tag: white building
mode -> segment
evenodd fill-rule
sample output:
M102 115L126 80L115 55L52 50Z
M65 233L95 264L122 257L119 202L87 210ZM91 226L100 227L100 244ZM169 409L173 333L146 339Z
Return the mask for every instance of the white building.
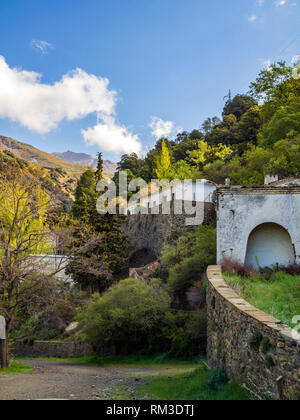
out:
M217 187L213 182L203 179L195 181L171 181L168 185L160 187L155 184L150 184L147 189L141 192L135 199L129 201L128 209L130 214L135 214L139 211L146 213L156 213L159 206L176 200L177 201L201 203L212 203L214 193Z
M218 263L225 259L233 259L243 264L245 263L256 269L259 267L284 266L300 262L300 180L292 179L288 180L275 182L263 187L248 188L244 187L220 188L217 194L217 205L218 209L217 226Z

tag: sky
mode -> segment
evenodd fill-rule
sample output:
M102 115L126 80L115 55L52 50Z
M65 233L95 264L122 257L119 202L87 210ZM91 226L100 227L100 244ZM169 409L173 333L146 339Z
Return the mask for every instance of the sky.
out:
M231 88L232 94L247 93L250 82L255 80L260 70L275 61L285 60L290 64L293 57L300 55L300 0L69 0L0 0L0 134L14 138L51 153L69 150L95 155L101 150L105 159L117 161L122 154L134 152L144 156L160 136L175 137L177 132L198 129L206 118L221 115L225 97Z

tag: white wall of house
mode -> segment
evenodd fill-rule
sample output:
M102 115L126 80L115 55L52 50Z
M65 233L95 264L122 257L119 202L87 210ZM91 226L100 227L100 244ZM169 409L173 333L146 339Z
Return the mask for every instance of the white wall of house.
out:
M204 203L212 203L213 199L213 195L216 189L216 185L206 180L200 180L197 182L185 182L174 184L173 186L165 188L160 192L156 192L149 197L145 196L141 198L139 206L146 209L148 208L148 203L150 208L154 208L165 202L171 202L173 195L177 201L178 200L192 201ZM128 209L133 215L137 208L132 206Z
M231 188L219 190L218 195L217 242L217 259L219 264L225 258L231 258L242 263L247 262L255 266L255 256L259 256L261 266L267 266L278 263L285 265L292 261L300 262L300 188L274 188L268 189L258 188L237 189ZM255 231L259 226L272 223L278 226L264 226Z

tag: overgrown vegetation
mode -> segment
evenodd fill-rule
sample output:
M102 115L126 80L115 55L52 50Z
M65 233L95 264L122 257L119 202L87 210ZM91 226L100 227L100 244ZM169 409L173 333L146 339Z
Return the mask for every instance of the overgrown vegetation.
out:
M140 177L149 182L154 178L183 179L197 179L205 178L218 183L224 183L226 178L231 178L231 184L253 186L262 185L266 174L278 175L282 177L292 176L300 172L300 78L292 77L293 68L288 66L283 62L273 63L269 69L261 71L255 82L251 83L250 90L247 94L238 94L233 98L229 98L224 107L222 120L217 117L209 118L203 123L201 129L179 133L175 139L161 139L143 160L134 154L124 155L119 163L119 169L127 171L130 179Z
M174 245L167 246L162 258L163 268L156 274L163 274L163 279L151 279L147 282L133 279L122 280L113 286L103 295L95 295L78 314L78 319L80 323L80 332L78 338L85 340L94 346L100 348L110 348L123 354L140 353L145 354L166 353L172 357L193 359L206 351L206 332L205 285L202 278L208 264L215 264L216 242L216 236L213 227L202 225L196 232L184 234Z
M244 278L232 273L225 273L224 276L227 282L233 286L247 301L263 311L273 316L289 326L294 327L293 318L300 313L300 275L292 276L280 271L271 274L267 273L267 275L256 273L248 278Z
M233 382L228 382L221 373L222 378L218 377L218 379L215 378L216 373L209 373L203 366L199 366L194 372L173 377L161 377L149 380L148 383L139 390L139 394L147 394L151 398L166 400L249 400L251 399L247 391L237 384Z

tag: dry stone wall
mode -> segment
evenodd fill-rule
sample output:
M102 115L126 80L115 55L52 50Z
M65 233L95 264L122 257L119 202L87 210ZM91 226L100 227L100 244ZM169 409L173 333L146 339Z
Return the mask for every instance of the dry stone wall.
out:
M207 301L208 325L208 338L207 353L209 368L224 367L229 377L245 385L256 395L262 398L283 399L300 398L300 341L294 337L295 331L283 324L278 320L254 307L239 297L223 279L220 266L213 266L208 268Z
M29 343L21 341L17 341L14 345L13 351L16 357L53 357L62 358L83 357L88 356L93 354L93 350L92 347L85 343L67 342L54 342L36 341Z
M214 203L196 203L201 205L202 212L199 218L199 223L193 226L189 225L186 225L186 221L190 216L184 213L182 214L174 214L174 201L172 203L170 215L162 214L162 206L152 209L152 212L159 214L136 214L128 216L127 222L124 225L124 231L128 236L133 247L137 250L147 249L153 252L156 257L159 257L164 245L170 241L173 235L177 235L184 231L189 230L193 231L201 224L214 216Z

